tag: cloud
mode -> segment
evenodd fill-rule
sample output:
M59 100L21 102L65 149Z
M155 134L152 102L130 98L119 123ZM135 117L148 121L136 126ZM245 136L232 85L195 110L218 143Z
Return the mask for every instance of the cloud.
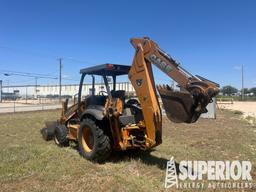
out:
M62 74L62 77L68 79L66 78L70 78L70 75L68 75L64 74L63 76Z
M237 70L241 70L241 66L234 66L233 69Z

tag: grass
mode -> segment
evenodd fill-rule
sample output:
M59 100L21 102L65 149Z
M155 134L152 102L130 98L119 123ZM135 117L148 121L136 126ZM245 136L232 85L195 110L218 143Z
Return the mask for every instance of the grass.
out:
M222 102L226 101L256 101L256 96L246 96L246 94L243 100L242 99L242 97L240 96L230 96L218 95L217 97L217 101L222 101Z
M229 111L235 115L239 116L241 120L243 120L248 123L254 126L256 125L256 118L254 116L248 115L244 115L244 112L243 112L239 110L230 110L224 109L227 111Z
M243 115L244 113L242 111L238 110L235 110L232 112L236 115Z
M249 115L245 117L245 121L246 119L250 124L255 125L256 125L256 118L252 116Z
M226 110L218 114L217 120L200 119L196 124L175 124L170 122L165 117L163 120L163 143L150 153L139 153L133 154L126 152L118 153L114 153L109 161L104 164L96 164L82 158L73 147L63 148L57 147L52 141L47 142L42 139L39 131L43 126L45 120L53 120L58 117L59 111L50 111L10 114L0 115L1 126L0 131L0 191L72 191L165 191L164 186L165 171L166 161L173 155L177 163L183 160L250 160L253 165L253 171L252 173L254 180L256 176L256 129L249 124L238 119L235 114Z

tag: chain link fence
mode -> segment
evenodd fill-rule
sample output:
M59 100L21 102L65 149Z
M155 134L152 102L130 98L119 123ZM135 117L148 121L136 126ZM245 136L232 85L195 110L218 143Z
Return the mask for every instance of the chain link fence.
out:
M61 102L68 98L71 105L74 101L75 95L77 95L79 88L79 84L69 84L67 85L62 85L61 88L62 95L63 96L59 97L59 85L35 85L1 86L1 92L0 113L9 113L27 111L47 110L52 109L57 109L61 108ZM128 96L134 95L135 91L130 82L121 82L116 84L116 90L125 90ZM92 84L84 84L82 90L83 95L91 94ZM95 84L95 94L97 94L101 91L105 91L105 85L100 83ZM110 88L112 88L113 84L109 84Z

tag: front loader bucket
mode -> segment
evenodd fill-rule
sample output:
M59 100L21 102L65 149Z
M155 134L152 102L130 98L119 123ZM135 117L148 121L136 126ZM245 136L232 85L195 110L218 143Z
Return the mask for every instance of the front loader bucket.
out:
M181 123L183 122L188 123L192 123L196 121L199 117L201 113L197 112L195 109L194 100L192 96L189 92L181 91L175 91L170 88L171 87L165 86L158 86L157 88L162 100L163 106L165 110L167 117L172 121L176 123Z
M40 130L41 133L44 140L48 141L52 139L53 139L55 133L55 129L58 124L56 121L48 121L46 122L45 123L45 127Z

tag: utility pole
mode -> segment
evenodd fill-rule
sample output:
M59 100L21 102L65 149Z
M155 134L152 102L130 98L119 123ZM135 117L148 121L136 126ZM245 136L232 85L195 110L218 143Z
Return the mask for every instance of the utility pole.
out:
M10 85L9 80L7 80L7 84L8 90L7 92L9 93L9 83Z
M61 97L62 93L61 95L62 83L62 58L59 58L59 100L61 103Z
M2 80L0 80L0 102L2 102Z
M242 96L242 102L244 99L244 68L243 63L241 67L241 71L242 85L242 94L241 92Z
M26 85L26 105L27 103L27 93L28 95L27 90L28 87Z
M37 83L38 77L35 77L35 97L37 100Z

